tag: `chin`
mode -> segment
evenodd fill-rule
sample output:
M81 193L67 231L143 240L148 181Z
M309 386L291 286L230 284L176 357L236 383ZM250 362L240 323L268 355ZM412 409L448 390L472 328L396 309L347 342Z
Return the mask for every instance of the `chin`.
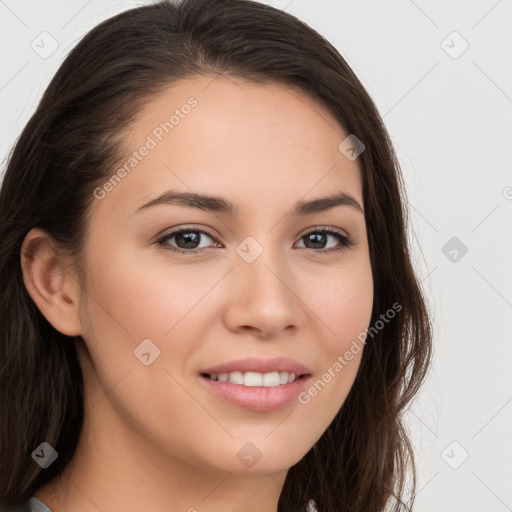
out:
M229 446L220 447L214 453L210 452L207 463L218 470L240 474L252 475L286 471L301 460L309 450L311 446L303 446L303 440L300 444L289 437L287 443L280 437L276 436L272 442L262 434L258 439L253 438L252 443L247 437L243 440L233 439Z

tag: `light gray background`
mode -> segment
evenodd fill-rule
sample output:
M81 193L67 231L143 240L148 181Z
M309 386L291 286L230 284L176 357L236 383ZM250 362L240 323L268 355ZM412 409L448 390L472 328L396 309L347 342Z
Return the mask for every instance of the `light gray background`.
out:
M415 262L434 316L435 334L434 364L427 382L406 418L417 454L419 477L415 511L512 512L512 375L511 360L512 278L509 269L512 251L512 172L511 159L512 111L512 0L453 1L399 0L386 1L268 0L270 4L296 15L329 39L353 68L376 103L391 134L400 159L410 202L410 235ZM113 14L145 2L102 0L61 0L31 1L0 0L0 160L5 156L34 109L47 84L69 50L92 27ZM444 245L457 236L459 246ZM462 256L460 241L468 248Z

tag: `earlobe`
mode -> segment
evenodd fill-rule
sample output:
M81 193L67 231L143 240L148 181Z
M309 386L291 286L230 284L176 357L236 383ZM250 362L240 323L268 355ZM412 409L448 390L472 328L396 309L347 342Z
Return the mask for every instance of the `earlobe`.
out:
M28 292L40 311L56 330L68 336L82 335L78 307L78 284L65 260L56 249L56 245L51 236L45 231L39 228L34 228L26 235L21 248L21 265L23 273L23 279Z

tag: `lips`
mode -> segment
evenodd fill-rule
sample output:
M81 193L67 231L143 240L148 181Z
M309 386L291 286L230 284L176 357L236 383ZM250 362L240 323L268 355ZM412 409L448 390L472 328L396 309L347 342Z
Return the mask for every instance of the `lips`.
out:
M311 373L307 367L296 361L288 358L280 357L270 358L265 360L256 358L249 358L234 360L215 366L204 369L200 371L201 374L218 375L222 373L241 372L255 372L263 374L275 372L284 372L293 373L297 376L308 375Z
M270 412L286 406L296 400L298 395L308 384L312 377L310 370L305 366L298 362L288 358L277 357L265 360L253 358L234 360L202 370L199 374L199 383L223 401L244 409L261 412Z

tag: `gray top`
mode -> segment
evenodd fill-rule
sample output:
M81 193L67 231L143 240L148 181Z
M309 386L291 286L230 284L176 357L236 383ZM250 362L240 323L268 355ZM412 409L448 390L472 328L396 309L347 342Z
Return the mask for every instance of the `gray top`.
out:
M36 497L32 496L27 503L26 512L53 512L47 506ZM311 499L308 504L308 512L317 512L316 503Z
M52 512L50 508L49 508L41 501L36 497L32 496L27 503L28 509L27 507L27 512Z

